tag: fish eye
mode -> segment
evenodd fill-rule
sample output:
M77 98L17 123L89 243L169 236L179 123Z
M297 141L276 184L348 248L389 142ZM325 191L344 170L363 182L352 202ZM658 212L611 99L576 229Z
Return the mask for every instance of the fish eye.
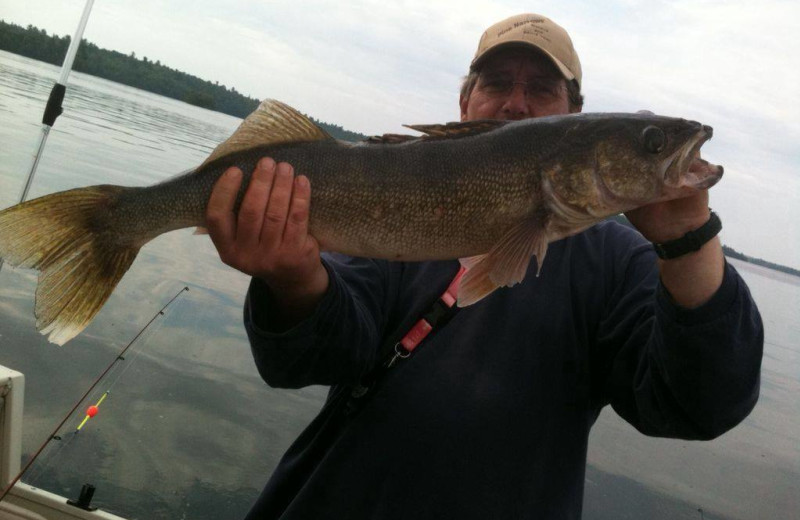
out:
M666 144L666 136L664 132L661 128L654 126L647 126L642 133L643 142L645 150L651 153L660 153L664 148Z

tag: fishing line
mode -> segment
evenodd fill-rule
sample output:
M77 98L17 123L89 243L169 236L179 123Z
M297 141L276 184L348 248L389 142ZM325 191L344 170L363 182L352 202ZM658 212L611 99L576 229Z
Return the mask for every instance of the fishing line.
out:
M39 467L32 467L28 469L29 474L25 481L31 485L35 485L39 480L59 458L61 454L75 439L80 430L87 421L86 417L76 429L52 438L50 440L58 440L57 449L53 452L40 454L39 459L43 461ZM131 350L129 356L124 356L126 348L117 357L113 362L126 361L122 366L121 370L115 370L113 374L107 370L101 377L109 378L102 396L109 396L111 391L143 353L144 349L140 348ZM150 324L173 302L171 301L148 322L133 341L138 342L146 341L144 334L156 331ZM189 287L184 287L173 300L184 291L188 291ZM97 406L106 398L101 397Z
M50 440L58 440L57 449L51 453L43 452L39 457L42 462L39 468L31 466L26 482L31 485L36 485L39 478L46 474L53 463L58 460L61 454L75 439L80 430L89 419L85 418L76 429L52 438ZM122 361L126 361L122 366L121 370L115 370L113 374L110 372L103 374L109 379L105 387L106 389L98 403L103 401L112 392L110 392L135 363L139 356L141 356L144 349L132 349L129 356L123 356L124 352L123 350L113 362ZM135 341L147 341L143 337L145 333L156 330L147 324Z
M45 460L36 472L34 468L29 469L29 475L26 482L31 485L36 485L40 476L41 476L48 470L52 463L58 459L60 454L71 442L77 435L77 434L92 416L96 414L99 406L110 394L110 390L106 390L96 405L89 408L94 408L94 412L87 411L87 415L75 430L66 434L52 437L51 440L64 441L58 443L58 447L54 453L46 457L39 456L39 458Z
M10 491L37 459L51 441L57 438L58 432L80 406L81 404L116 364L117 362L125 359L123 356L151 325L158 318L164 315L164 311L185 292L188 292L189 287L185 286L156 313L96 379L79 400L75 404L36 452L33 456L5 489L0 497L0 503L7 496ZM70 438L74 438L74 431L73 433ZM57 453L61 451L60 448Z
M30 485L34 485L38 480L49 468L53 461L57 459L60 454L69 444L71 439L75 436L76 432L71 432L64 435L53 435L44 443L48 446L52 446L50 441L55 440L59 441L55 450L51 455L45 458L46 462L37 470L30 474L27 481ZM26 466L19 475L27 471L30 471L30 467ZM39 452L33 457L35 458L41 456Z

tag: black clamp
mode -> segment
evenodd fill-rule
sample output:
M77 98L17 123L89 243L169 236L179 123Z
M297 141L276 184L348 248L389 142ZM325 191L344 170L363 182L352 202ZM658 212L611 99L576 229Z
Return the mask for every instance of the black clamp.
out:
M95 487L91 484L88 483L83 485L77 500L67 500L67 504L77 507L86 511L94 511L98 509L90 505L95 491Z

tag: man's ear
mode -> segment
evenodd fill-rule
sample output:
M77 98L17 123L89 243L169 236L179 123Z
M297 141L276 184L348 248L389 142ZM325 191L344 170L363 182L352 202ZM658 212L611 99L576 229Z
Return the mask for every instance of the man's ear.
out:
M469 99L468 95L467 97L460 95L459 103L461 115L461 122L466 121L467 114L467 110Z

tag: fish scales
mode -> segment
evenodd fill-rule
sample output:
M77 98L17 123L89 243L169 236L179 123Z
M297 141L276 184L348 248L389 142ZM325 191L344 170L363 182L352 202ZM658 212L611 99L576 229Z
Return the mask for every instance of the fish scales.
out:
M313 189L310 231L323 245L347 254L409 260L457 258L487 250L506 231L535 206L539 176L513 161L475 167L490 151L491 144L465 138L454 142L415 143L383 146L379 145L351 146L336 141L283 146L265 146L242 152L170 181L133 192L129 199L121 202L130 206L120 211L133 217L129 227L139 229L138 235L144 237L157 228L161 232L204 223L205 206L214 183L229 166L238 166L244 173L243 191L258 160L266 155L292 164L296 172L309 177ZM465 177L465 170L475 173Z

